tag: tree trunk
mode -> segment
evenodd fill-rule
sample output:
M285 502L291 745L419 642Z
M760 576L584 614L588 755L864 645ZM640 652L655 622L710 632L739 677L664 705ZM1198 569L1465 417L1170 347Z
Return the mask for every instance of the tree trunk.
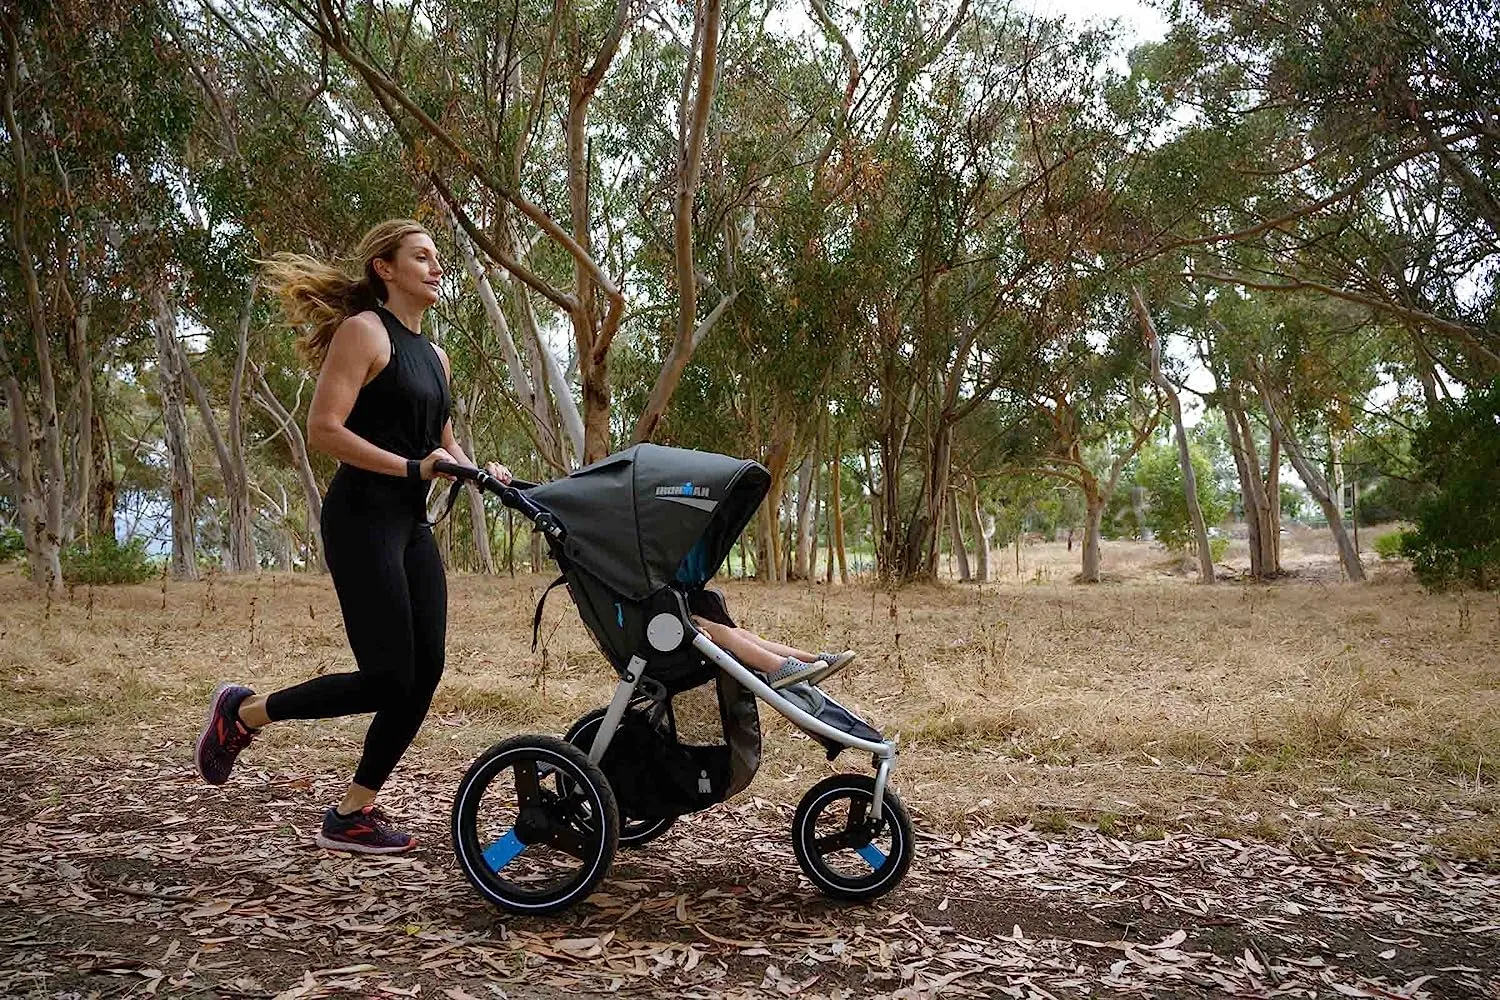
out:
M252 278L237 328L236 364L231 377L227 431L228 440L220 433L210 400L180 344L173 340L177 350L181 376L195 402L218 459L226 496L228 517L228 541L225 551L225 570L231 573L251 572L258 568L252 529L250 491L242 441L242 399L244 374L248 353L248 332L258 282Z
M1206 529L1197 491L1196 477L1184 426L1179 396L1171 382L1162 371L1161 364L1162 343L1138 285L1130 290L1132 303L1150 352L1152 382L1165 394L1174 429L1185 499L1196 543L1201 583L1211 584L1215 583L1215 573Z
M1086 515L1084 535L1082 547L1082 568L1079 579L1083 583L1099 583L1101 578L1101 526L1108 498L1090 490L1086 495Z
M808 580L810 552L812 545L812 500L816 479L816 455L810 452L798 468L798 483L795 560L790 579L795 580Z
M96 408L93 414L92 451L90 459L92 465L91 492L88 502L88 516L91 520L93 532L98 535L115 536L116 483L112 448L102 408Z
M697 318L697 283L693 231L694 209L701 178L702 151L718 76L717 72L722 0L704 0L694 8L703 15L694 25L694 58L687 60L679 110L679 136L675 195L673 203L674 233L673 258L679 305L673 344L658 374L632 435L635 442L649 440L663 414L698 343L723 313L718 307L700 324ZM688 83L696 77L692 103L688 102Z
M1266 414L1273 428L1278 434L1289 459L1307 487L1324 512L1339 552L1341 564L1347 577L1353 582L1363 582L1365 577L1361 562L1351 542L1341 514L1341 504L1337 502L1327 482L1322 475L1308 460L1299 442L1286 422L1280 418L1277 398L1272 394L1268 383L1262 382L1260 388Z
M70 501L64 518L62 535L65 544L73 538L80 526L86 541L92 533L92 524L86 512L93 492L94 374L88 339L92 296L84 294L76 309L70 341L70 354L73 361L78 398L76 445L74 455L76 467Z
M322 496L313 472L303 433L294 415L290 414L271 390L262 373L258 369L254 371L256 386L253 394L256 402L277 422L287 435L293 459L304 494L307 513L307 528L311 556L310 560L318 571L326 572L326 562L321 551L322 543L320 528Z
M1281 575L1281 519L1280 481L1279 477L1282 453L1279 435L1273 429L1269 435L1267 467L1263 484L1263 489L1268 499L1267 507L1269 531L1262 539L1263 557L1272 575Z
M177 323L175 311L163 292L158 289L151 292L165 442L167 450L170 485L172 533L171 575L179 580L195 580L199 579L195 537L195 499L183 388L182 357L177 337Z
M831 544L837 559L839 578L841 584L847 585L849 581L847 563L842 505L841 466L841 448L836 447L832 461L831 476L831 497L832 533Z
M32 428L27 401L18 380L7 371L4 377L7 411L9 415L11 444L16 468L12 469L13 495L27 560L29 578L40 586L56 586L55 579L50 573L42 541L45 534L45 520L35 468Z
M947 519L950 529L952 550L957 563L957 571L960 582L973 582L973 577L962 533L957 498L957 488L948 490Z
M473 542L482 572L494 576L495 570L482 492L476 483L466 483L467 497ZM471 426L468 415L468 403L462 394L453 394L453 419L460 446L474 461L478 462Z
M3 98L4 122L14 169L14 184L10 199L12 230L9 235L21 275L38 376L42 469L37 468L32 450L30 411L7 351L0 354L6 373L7 406L12 412L12 438L21 427L25 432L15 454L26 470L18 486L28 517L23 518L23 537L28 543L27 556L33 582L59 593L63 588L60 564L63 500L65 480L48 330L38 277L30 248L27 216L29 176L25 139L15 114L14 99L19 83L21 52L8 24L5 32L10 35Z
M1279 466L1279 454L1272 454L1268 476L1273 480L1269 484L1263 476L1250 419L1241 402L1238 387L1231 387L1231 403L1224 408L1240 481L1247 521L1251 534L1251 573L1255 579L1270 579L1280 575L1278 525L1279 497L1276 493L1275 471Z
M981 509L977 483L970 479L967 496L976 545L976 558L975 577L978 582L988 582L991 574L991 541L994 531L994 519L983 513Z

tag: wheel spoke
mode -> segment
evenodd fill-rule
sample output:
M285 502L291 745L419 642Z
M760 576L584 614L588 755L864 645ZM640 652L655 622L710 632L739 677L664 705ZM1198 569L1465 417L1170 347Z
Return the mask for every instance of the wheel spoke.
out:
M493 872L498 872L523 852L526 845L521 842L514 829L512 829L485 849L482 856Z
M594 853L592 839L582 831L558 817L551 828L547 839L549 844L578 859L586 861L591 860Z
M519 807L537 805L541 803L538 767L537 761L532 758L516 761L514 768L516 793Z
M826 855L848 846L846 831L842 831L813 839L813 845L820 855Z

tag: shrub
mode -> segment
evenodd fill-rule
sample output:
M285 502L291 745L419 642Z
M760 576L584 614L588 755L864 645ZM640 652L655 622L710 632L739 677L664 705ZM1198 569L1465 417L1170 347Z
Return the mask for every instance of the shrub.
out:
M1211 558L1214 563L1222 562L1231 540L1227 537L1220 536L1210 538L1209 542L1209 546Z
M63 578L67 583L101 584L126 584L142 582L157 574L157 565L147 555L145 538L135 537L122 545L112 536L104 535L93 538L88 546L76 542L65 549L61 558Z
M1417 432L1412 447L1421 478L1433 491L1418 504L1415 529L1403 536L1401 552L1411 559L1414 572L1432 590L1462 585L1488 589L1500 587L1500 458L1500 379L1483 389L1473 390L1460 400L1450 401L1433 410L1427 426Z
M1177 449L1174 445L1156 445L1141 454L1136 482L1147 490L1148 497L1147 524L1157 539L1169 549L1180 552L1188 550L1193 544L1193 533L1183 485L1183 480ZM1191 446L1190 453L1196 480L1198 500L1206 525L1212 527L1224 519L1229 509L1227 497L1217 484L1209 461L1199 448Z
M0 532L0 563L8 562L23 556L25 551L23 535L19 529L13 528L2 528Z
M1393 560L1401 557L1404 544L1408 532L1402 531L1393 531L1376 537L1374 541L1374 548L1379 557L1384 560Z

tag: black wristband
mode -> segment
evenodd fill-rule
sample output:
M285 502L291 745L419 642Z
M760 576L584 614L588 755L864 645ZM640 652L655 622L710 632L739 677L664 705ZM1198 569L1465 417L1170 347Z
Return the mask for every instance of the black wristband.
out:
M421 464L420 460L408 459L406 463L407 469L407 478L413 480L422 480Z

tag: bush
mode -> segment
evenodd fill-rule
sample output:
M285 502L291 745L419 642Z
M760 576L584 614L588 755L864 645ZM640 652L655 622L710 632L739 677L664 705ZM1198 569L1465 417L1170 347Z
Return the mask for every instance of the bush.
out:
M1147 490L1148 507L1146 521L1156 538L1171 550L1180 552L1189 550L1194 540L1177 449L1174 445L1155 445L1141 454L1136 481ZM1198 500L1206 526L1213 527L1223 520L1229 509L1228 498L1218 486L1208 459L1197 446L1190 446L1190 455L1196 479Z
M0 532L0 563L9 562L24 556L25 550L22 532L15 528L2 528Z
M1374 548L1378 556L1384 560L1393 560L1402 557L1402 552L1408 532L1402 531L1393 531L1376 537L1374 541Z
M1221 536L1210 538L1209 543L1210 554L1212 560L1215 564L1222 562L1230 543L1230 538Z
M1419 503L1414 530L1403 535L1401 552L1411 559L1414 572L1432 590L1462 585L1486 589L1500 587L1500 482L1500 380L1492 381L1487 388L1472 391L1460 400L1448 402L1433 411L1428 424L1417 433L1412 447L1421 478L1434 491Z
M135 537L122 545L111 536L95 537L88 546L78 543L71 545L62 552L61 565L64 581L68 583L99 584L123 584L140 583L156 575L159 567L147 556L145 538Z

